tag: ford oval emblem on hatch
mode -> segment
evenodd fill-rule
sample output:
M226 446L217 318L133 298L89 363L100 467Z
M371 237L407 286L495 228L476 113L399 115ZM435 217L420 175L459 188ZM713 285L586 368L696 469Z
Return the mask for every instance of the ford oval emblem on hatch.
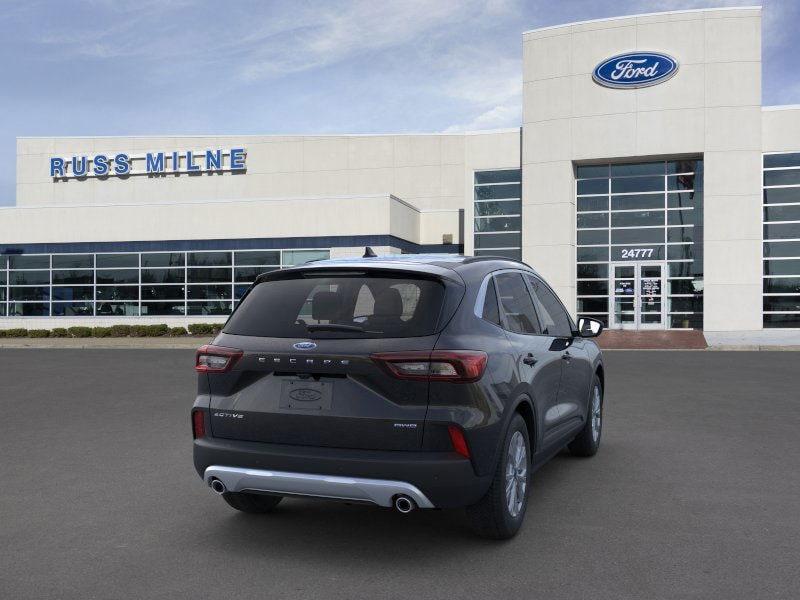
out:
M594 81L600 85L611 88L640 88L658 84L672 77L678 71L678 62L673 58L663 53L649 52L630 52L608 58L594 69L593 76Z
M313 342L308 341L306 342L300 342L293 344L293 348L300 350L311 350L317 347L317 344Z

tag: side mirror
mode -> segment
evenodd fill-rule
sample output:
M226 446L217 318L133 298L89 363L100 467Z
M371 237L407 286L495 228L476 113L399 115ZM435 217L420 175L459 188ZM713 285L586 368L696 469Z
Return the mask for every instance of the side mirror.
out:
M599 320L587 317L580 317L577 324L579 335L585 338L590 338L599 336L604 327L603 323Z

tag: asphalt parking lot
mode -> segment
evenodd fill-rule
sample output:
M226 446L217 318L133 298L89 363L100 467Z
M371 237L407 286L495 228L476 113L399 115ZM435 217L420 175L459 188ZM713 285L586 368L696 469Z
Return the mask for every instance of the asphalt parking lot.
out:
M608 390L603 447L593 460L560 455L536 474L525 527L513 541L500 543L476 539L465 529L459 512L417 511L405 517L388 510L308 500L286 500L273 515L252 517L234 512L203 485L192 468L189 411L194 392L193 352L184 350L0 350L0 449L0 597L11 598L391 598L636 598L797 598L800 594L800 392L797 384L800 354L793 352L606 352Z

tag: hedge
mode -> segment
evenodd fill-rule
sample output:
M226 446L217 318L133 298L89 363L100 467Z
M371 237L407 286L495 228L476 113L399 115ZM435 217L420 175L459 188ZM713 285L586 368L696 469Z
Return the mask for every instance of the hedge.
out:
M44 338L49 337L68 338L85 338L92 337L96 338L119 337L160 337L164 336L175 337L190 335L204 336L215 335L221 331L223 324L196 323L188 325L188 329L183 327L171 327L166 324L144 325L127 325L121 324L104 327L75 326L67 328L40 329L30 330L23 328L13 328L0 331L0 338L16 338L23 337Z

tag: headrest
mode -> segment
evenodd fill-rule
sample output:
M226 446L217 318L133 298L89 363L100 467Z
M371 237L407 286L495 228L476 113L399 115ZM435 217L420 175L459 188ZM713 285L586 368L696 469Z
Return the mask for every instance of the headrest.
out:
M340 293L328 291L319 291L312 297L312 318L319 321L324 320L330 321L338 318L341 311L341 298Z
M376 295L374 305L374 316L383 316L400 317L403 312L403 302L400 292L394 288L386 288Z

